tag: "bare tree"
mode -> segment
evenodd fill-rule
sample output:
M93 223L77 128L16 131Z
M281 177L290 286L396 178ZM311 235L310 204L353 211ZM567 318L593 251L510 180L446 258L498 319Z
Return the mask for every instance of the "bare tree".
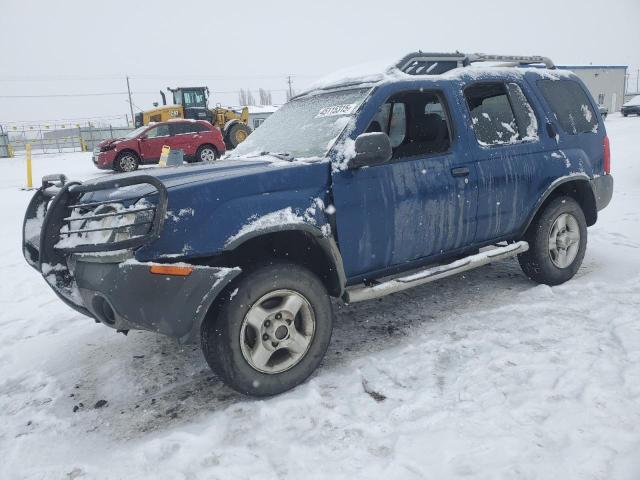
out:
M271 105L272 103L272 99L271 92L261 88L259 89L260 105Z
M244 106L247 105L247 94L245 90L244 89L240 89L239 92L239 104L240 106Z
M251 90L247 90L247 101L246 105L254 105L256 104L255 99Z

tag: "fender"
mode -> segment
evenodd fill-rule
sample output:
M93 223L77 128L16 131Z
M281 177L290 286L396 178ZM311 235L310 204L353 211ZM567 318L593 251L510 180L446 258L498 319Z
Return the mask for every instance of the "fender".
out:
M237 123L239 123L241 122L237 119L231 119L225 123L222 129L223 133L226 134L226 133L231 126Z
M239 236L234 237L226 243L223 251L229 252L237 248L249 240L271 233L277 232L296 231L303 232L311 234L327 259L332 263L332 267L336 273L339 287L339 298L344 293L346 285L346 276L340 251L334 238L332 235L326 236L319 227L303 222L289 222L276 225L271 225L256 229Z
M584 182L589 186L589 190L593 196L594 203L595 201L595 197L591 183L591 178L587 175L583 173L577 173L562 177L557 179L550 184L542 195L538 200L535 206L524 225L520 233L522 236L526 232L544 203L555 190L562 185L571 182L577 181Z

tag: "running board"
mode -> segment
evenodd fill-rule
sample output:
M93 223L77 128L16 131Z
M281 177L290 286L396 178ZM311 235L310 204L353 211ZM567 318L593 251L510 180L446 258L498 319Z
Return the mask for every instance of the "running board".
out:
M515 243L487 250L461 259L448 264L426 269L410 275L389 280L376 285L367 287L359 286L347 289L344 297L345 303L353 303L377 298L431 282L477 268L495 261L513 257L529 250L529 244L525 241L520 241Z

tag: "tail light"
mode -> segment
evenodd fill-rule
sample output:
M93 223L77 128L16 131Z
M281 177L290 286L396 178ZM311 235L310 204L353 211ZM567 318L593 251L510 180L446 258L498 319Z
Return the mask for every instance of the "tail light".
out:
M605 174L610 174L610 163L611 159L610 148L610 143L608 137L609 136L605 136L603 142L603 148L604 170Z

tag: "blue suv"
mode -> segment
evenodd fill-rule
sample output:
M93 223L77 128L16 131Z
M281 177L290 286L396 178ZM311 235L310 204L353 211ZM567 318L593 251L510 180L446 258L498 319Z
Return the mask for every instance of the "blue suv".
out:
M554 286L572 278L582 263L587 243L587 230L611 199L613 187L608 140L598 107L576 75L555 69L549 58L427 53L415 52L378 74L321 84L289 101L225 159L215 162L113 175L83 182L67 182L63 175L46 177L27 209L24 224L24 256L66 304L101 323L126 334L131 328L154 331L188 342L199 341L208 364L230 387L250 395L274 395L303 382L322 362L332 331L332 297L351 303L384 296L516 255L525 274L534 281Z

